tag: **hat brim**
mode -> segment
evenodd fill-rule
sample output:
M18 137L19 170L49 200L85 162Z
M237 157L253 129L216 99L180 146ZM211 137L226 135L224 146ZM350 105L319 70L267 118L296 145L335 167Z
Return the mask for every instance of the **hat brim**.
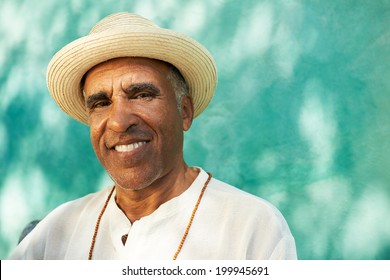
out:
M144 27L130 32L126 29L117 28L113 31L105 31L88 35L71 42L54 55L48 66L47 75L47 85L52 97L63 111L78 121L88 125L88 117L80 84L82 78L86 72L99 63L118 57L143 57L165 61L175 66L181 73L189 86L190 94L193 99L194 109L194 118L198 116L208 105L214 94L217 82L217 74L214 61L209 52L200 44L189 37L172 30L160 28L150 28Z

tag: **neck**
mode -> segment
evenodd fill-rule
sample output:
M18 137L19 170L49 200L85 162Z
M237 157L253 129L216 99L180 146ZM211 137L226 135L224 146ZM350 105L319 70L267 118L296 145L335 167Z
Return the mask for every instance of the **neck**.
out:
M169 173L155 181L152 185L140 190L133 190L116 187L116 202L118 206L126 215L132 223L154 212L159 206L173 198L178 196L188 189L199 173L197 170L190 168L186 165L184 165L179 172L173 172Z

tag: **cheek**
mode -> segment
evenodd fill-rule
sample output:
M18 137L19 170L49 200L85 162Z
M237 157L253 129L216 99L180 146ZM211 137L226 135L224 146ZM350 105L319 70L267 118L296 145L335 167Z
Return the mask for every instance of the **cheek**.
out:
M182 145L183 137L183 123L180 115L178 114L172 114L172 112L169 116L169 120L165 117L165 122L161 119L162 120L160 124L161 130L161 132L164 136L166 142L168 142L170 147L175 150ZM168 117L168 114L164 116Z
M96 132L91 129L90 132L90 140L93 148L96 154L98 154L97 145L96 137L95 133Z
M90 138L92 146L97 156L101 155L100 154L100 149L99 142L100 144L101 134L99 128L94 125L92 121L90 124Z

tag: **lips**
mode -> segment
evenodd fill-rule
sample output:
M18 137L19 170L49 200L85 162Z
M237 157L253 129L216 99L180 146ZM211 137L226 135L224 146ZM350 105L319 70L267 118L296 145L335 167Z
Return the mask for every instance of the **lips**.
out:
M137 142L126 145L115 145L114 148L117 152L130 152L146 144L148 142L144 141L139 141L141 142Z

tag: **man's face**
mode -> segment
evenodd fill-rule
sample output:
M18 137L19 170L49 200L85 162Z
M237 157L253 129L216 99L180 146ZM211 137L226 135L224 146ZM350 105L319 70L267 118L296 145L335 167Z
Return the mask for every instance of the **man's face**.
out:
M188 130L192 121L192 104L189 97L183 97L182 112L178 111L176 98L171 83L167 80L168 68L167 64L154 60L142 58L119 58L105 62L94 67L87 73L84 86L84 95L89 119L91 143L98 158L115 183L123 188L135 190L142 189L155 183L166 175L176 171L184 164L182 152L183 146L183 130Z

